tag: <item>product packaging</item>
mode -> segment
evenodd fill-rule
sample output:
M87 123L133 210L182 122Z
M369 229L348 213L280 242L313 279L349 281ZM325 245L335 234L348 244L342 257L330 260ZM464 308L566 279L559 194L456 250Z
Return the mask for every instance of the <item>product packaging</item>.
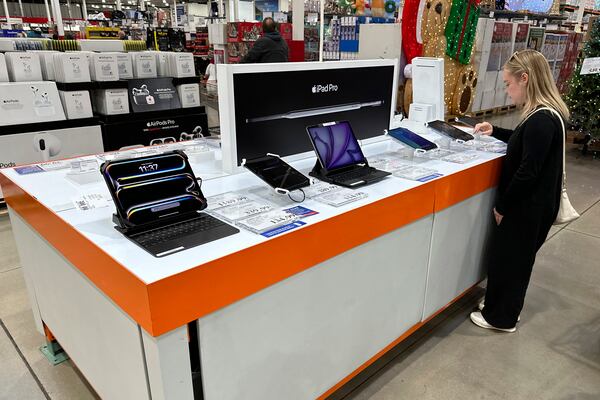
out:
M92 81L115 81L119 80L119 76L117 58L117 53L94 53L89 60L90 74Z
M9 77L12 82L20 82L43 81L41 67L38 54L36 53L22 52L9 52L5 54L8 73Z
M170 53L166 52L157 52L155 53L156 57L157 71L157 75L160 77L168 77L170 76L169 69L169 57Z
M39 81L37 82L24 82L0 83L0 116L0 125L11 125L53 121L64 120L65 117L55 82L49 82Z
M133 79L133 70L132 57L130 53L117 53L117 60L119 76L119 79Z
M178 92L181 105L182 108L188 108L201 106L200 105L199 84L183 84L176 87Z
M73 53L57 53L53 55L55 78L57 82L69 83L80 82L90 82L91 80L90 76L88 56L82 53Z
M0 82L8 82L9 80L5 57L3 53L0 53Z
M110 115L125 114L129 113L129 105L127 89L102 89L94 92L94 104L96 112L103 115Z
M170 73L170 76L178 78L191 77L195 76L195 69L193 55L192 53L167 53L170 55L168 57L169 65L168 69Z
M137 53L132 53L132 58L134 77L137 78L157 78L157 71L156 58L155 53L151 52L139 52Z
M89 118L93 117L92 105L91 103L89 91L59 91L59 93L67 119L72 119Z

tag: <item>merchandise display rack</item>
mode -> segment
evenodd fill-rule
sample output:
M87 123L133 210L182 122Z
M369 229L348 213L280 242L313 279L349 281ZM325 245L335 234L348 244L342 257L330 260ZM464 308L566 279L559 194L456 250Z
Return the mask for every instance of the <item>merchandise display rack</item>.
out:
M182 108L156 111L136 112L131 112L126 114L106 115L98 115L97 119L106 124L118 123L127 121L133 118L138 119L142 119L146 116L153 119L175 117L184 116L201 113L205 113L205 108L203 105L198 107Z

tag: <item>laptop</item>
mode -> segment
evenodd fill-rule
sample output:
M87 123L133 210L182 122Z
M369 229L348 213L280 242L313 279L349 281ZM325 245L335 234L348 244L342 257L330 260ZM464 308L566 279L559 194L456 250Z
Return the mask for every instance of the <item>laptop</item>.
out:
M338 122L329 122L307 127L308 134L318 159L314 169L310 173L310 175L328 182L350 188L355 188L376 182L388 176L389 172L379 170L369 166L348 121L340 121Z
M129 239L156 257L162 257L238 233L239 230L214 217L202 212L207 206L207 201L202 192L185 154L178 150L161 154L129 159L108 161L102 164L101 171L116 206L116 213L113 217L115 228Z

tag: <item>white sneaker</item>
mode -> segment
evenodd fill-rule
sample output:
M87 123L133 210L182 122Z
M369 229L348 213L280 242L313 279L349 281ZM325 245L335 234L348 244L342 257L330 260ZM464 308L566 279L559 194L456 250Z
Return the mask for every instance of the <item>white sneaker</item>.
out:
M470 318L473 323L478 326L485 329L490 329L505 332L512 333L516 331L516 327L506 329L504 328L498 328L491 325L487 322L479 311L475 311L470 314Z
M485 305L485 303L483 299L478 305L478 309L481 311L482 311ZM521 318L519 314L517 321L518 322L520 322Z

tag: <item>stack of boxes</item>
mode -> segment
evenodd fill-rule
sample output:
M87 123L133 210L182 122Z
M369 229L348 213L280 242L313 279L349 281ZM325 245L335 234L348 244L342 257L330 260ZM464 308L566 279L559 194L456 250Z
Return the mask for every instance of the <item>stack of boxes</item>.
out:
M482 110L482 101L483 95L486 90L485 83L487 68L490 56L492 36L494 29L494 19L486 18L480 18L478 21L473 57L473 68L478 71L478 84L476 88L476 92L471 109L473 111L478 111Z
M568 88L567 82L573 73L576 65L579 52L579 47L582 41L583 35L582 33L571 32L568 34L565 52L557 83L557 85L561 93L565 93Z
M209 45L212 49L214 56L215 64L224 63L228 63L227 40L227 24L221 23L213 23L208 25L208 37Z
M562 66L565 53L567 48L568 34L564 33L547 33L545 37L541 52L542 52L548 61L555 81L558 82L559 77Z
M232 22L227 24L227 45L228 63L238 63L248 52L253 46L256 41L262 35L262 27L260 23L246 22Z
M325 39L323 46L324 51L323 56L324 60L350 60L358 58L360 25L364 24L383 23L395 23L394 19L378 17L351 16L331 19L331 36Z
M484 75L479 75L483 80L483 91L481 98L480 110L490 109L496 107L503 107L506 103L506 96L502 72L503 67L510 57L513 47L513 23L496 21L490 19L486 23L486 31L492 30L491 41L489 44L489 56ZM487 39L485 33L483 40ZM492 24L492 28L487 24ZM483 45L487 47L487 43Z
M196 37L194 43L194 50L193 55L205 57L209 55L209 27L196 27Z

